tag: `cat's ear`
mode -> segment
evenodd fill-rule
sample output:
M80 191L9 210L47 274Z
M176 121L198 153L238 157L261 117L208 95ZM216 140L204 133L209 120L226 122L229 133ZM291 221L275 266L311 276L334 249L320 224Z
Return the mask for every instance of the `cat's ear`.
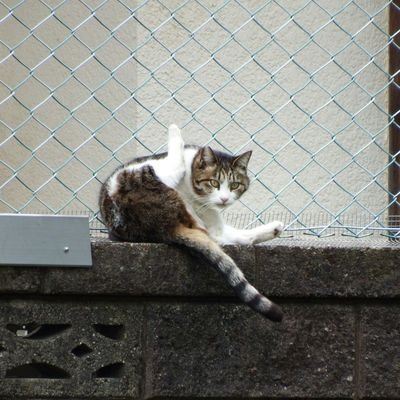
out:
M251 156L252 155L252 151L248 151L236 157L233 163L233 166L244 169L247 169L248 164Z
M216 157L213 151L210 147L207 146L201 149L200 158L200 168L204 168L207 166L213 165L217 163Z

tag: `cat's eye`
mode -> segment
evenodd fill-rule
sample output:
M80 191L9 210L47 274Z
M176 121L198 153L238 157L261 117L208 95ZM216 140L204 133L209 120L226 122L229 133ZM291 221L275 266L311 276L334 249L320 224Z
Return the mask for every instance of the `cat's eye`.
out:
M213 180L213 179L209 181L212 187L213 186L215 188L219 188L220 186L219 182L217 180Z
M239 188L240 184L241 183L236 182L232 182L230 185L230 189L233 190L235 190Z

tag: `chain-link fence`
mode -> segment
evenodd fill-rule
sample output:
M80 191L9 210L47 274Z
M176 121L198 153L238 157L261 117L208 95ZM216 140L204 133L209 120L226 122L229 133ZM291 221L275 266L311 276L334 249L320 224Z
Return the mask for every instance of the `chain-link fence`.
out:
M206 144L234 153L253 149L250 171L253 183L249 191L227 217L245 226L269 218L283 218L290 229L319 236L329 235L339 229L340 233L358 237L373 233L396 235L399 229L388 223L390 204L396 201L396 193L389 193L388 176L400 157L388 150L389 127L395 123L389 112L390 89L397 74L389 73L389 47L396 42L389 28L389 11L397 8L395 2L384 0L274 0L197 0L63 0L1 0L0 8L0 212L40 212L51 213L88 212L95 218L100 184L116 166L136 156L162 151L165 147L167 126L173 122L181 126L187 143Z

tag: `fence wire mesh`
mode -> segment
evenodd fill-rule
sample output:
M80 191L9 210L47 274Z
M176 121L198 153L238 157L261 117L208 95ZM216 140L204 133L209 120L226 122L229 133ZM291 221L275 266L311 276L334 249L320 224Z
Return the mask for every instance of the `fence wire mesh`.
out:
M55 213L88 212L95 222L97 214L97 196L100 184L116 166L136 156L159 152L165 148L167 126L174 121L181 126L187 142L206 144L234 153L252 149L253 153L250 169L252 184L248 194L226 216L237 225L250 226L272 218L284 219L290 232L300 232L322 237L336 233L359 237L375 233L399 237L399 224L388 214L389 202L388 171L396 160L388 149L388 129L393 120L388 111L388 92L394 78L389 72L388 51L394 35L389 33L389 9L393 2L385 0L276 0L272 1L250 0L146 0L1 0L0 5L0 212L36 212Z

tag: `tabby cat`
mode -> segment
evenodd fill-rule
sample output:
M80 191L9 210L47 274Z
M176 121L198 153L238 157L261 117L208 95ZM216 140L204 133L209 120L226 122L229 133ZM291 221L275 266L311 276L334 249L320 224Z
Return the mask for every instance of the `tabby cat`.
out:
M283 316L281 308L262 295L249 283L235 263L221 248L218 244L255 244L278 237L283 229L283 224L277 221L248 230L234 228L225 224L220 215L220 211L238 199L249 188L249 178L247 174L247 167L251 154L250 150L236 157L207 147L184 145L180 130L176 125L171 125L168 132L168 152L152 156L137 158L115 170L102 186L99 201L101 216L112 240L135 242L159 242L180 244L195 250L204 256L221 272L243 302L272 321L281 321Z

